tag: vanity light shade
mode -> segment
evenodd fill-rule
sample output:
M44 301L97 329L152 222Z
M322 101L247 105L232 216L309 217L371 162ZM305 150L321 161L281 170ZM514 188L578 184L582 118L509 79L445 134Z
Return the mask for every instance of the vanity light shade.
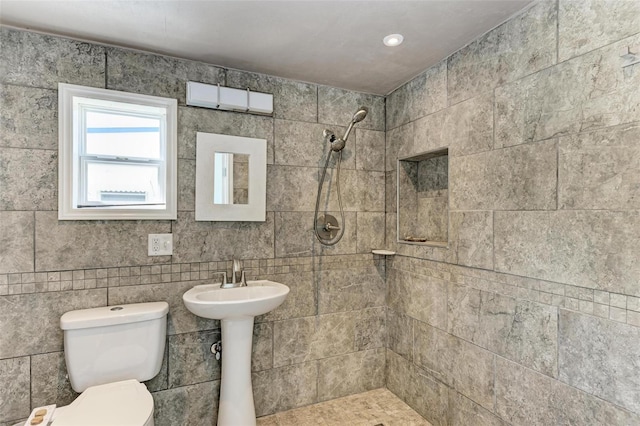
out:
M273 94L255 92L248 90L237 89L213 85L194 82L187 82L187 97L186 101L187 105L216 109L257 113L262 114L272 114L273 110Z
M249 111L258 113L267 114L273 114L273 95L271 94L255 92L250 92L250 98Z

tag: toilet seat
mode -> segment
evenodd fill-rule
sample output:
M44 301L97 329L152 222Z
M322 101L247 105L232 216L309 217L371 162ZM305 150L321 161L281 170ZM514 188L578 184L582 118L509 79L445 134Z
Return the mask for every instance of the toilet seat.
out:
M144 426L153 424L153 398L145 386L136 380L126 380L87 388L79 397L68 406L61 408L59 415L54 416L52 426Z

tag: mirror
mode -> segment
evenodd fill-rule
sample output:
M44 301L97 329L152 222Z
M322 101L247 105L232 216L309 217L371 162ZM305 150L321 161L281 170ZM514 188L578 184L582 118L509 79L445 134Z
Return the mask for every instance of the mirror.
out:
M265 221L266 215L266 140L225 135L198 132L196 154L196 221Z
M214 152L214 161L213 204L248 204L249 178L249 170L248 166L249 160L249 155L218 152Z

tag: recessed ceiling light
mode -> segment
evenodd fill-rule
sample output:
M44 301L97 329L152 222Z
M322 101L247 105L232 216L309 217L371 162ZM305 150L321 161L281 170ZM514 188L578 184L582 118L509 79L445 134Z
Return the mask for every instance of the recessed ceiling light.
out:
M383 41L386 46L393 47L400 45L403 41L404 37L400 34L391 34L384 37Z

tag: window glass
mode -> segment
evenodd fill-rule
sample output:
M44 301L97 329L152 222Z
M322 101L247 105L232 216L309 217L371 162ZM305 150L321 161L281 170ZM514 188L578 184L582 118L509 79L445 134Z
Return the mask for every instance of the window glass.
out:
M147 117L115 112L89 111L86 114L85 138L86 142L86 155L97 155L161 159L161 138L161 119L157 117Z
M158 183L160 179L159 167L155 165L148 165L96 162L88 162L87 167L87 192L86 201L91 204L100 204L103 200L102 193L112 193L109 204L128 204L131 200L133 204L140 204L140 200L125 196L117 198L116 193L140 193L145 194L144 203L151 204L164 203L164 195Z

